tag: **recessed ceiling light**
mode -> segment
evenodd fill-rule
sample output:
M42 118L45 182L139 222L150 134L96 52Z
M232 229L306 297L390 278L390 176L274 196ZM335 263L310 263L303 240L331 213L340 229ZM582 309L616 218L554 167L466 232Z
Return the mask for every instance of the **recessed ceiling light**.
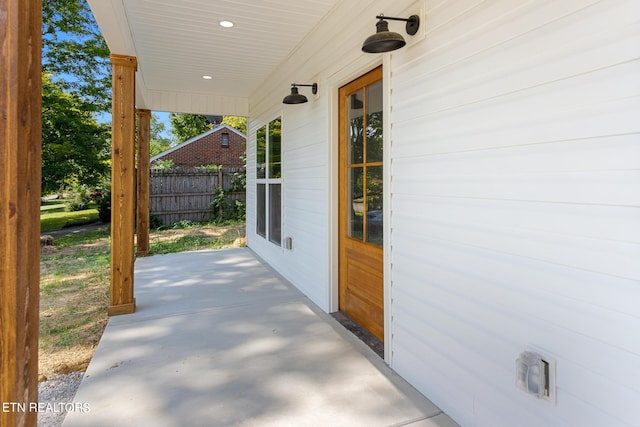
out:
M234 26L234 23L230 21L226 20L224 20L219 22L219 25L225 28L230 28Z
M206 80L210 80L214 78L210 75L203 75L202 78Z

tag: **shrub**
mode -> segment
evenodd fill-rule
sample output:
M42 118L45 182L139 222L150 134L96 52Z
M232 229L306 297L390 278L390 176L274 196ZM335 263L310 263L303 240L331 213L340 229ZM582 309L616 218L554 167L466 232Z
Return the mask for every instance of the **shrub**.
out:
M150 224L150 229L155 229L153 230L159 229L164 226L163 222L160 216L152 213L149 218Z
M214 196L213 200L210 205L212 209L212 214L214 222L219 221L223 221L229 219L231 208L226 200L224 191L220 188L216 188L213 192Z
M227 201L227 197L225 193L221 188L214 189L214 198L210 205L212 209L212 221L215 223L221 223L227 221L242 220L246 220L246 206L242 201L236 200L233 205Z
M235 219L245 221L246 219L246 204L241 201L236 199L234 208L235 212Z
M65 202L67 210L71 212L84 210L88 208L91 201L91 193L88 187L81 185L75 185L68 189L70 194L71 194L71 198Z
M103 223L109 223L111 220L111 192L107 190L96 195L95 199L97 204L97 208L100 220Z
M195 221L188 220L184 219L186 220L181 220L174 223L171 226L172 229L183 229L194 228L200 226L201 224Z
M222 169L222 165L208 164L210 165L203 165L195 167L196 170L213 171L218 171Z
M173 160L168 159L170 160L158 160L154 161L151 165L151 169L158 170L169 170L174 168L174 164Z
M243 171L238 171L234 172L231 181L232 188L231 191L234 192L246 192L246 173L243 169Z

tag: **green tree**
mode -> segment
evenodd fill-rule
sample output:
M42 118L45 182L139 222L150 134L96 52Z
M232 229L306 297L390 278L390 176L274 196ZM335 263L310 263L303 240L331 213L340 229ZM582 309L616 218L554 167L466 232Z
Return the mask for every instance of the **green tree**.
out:
M170 113L171 132L176 138L178 144L182 143L213 128L213 126L204 115L180 113Z
M247 131L247 118L243 116L224 116L221 124L226 124L232 127L246 135Z
M206 132L215 126L203 115L183 113L170 113L171 132L175 137L178 144L186 141L194 137ZM238 130L246 135L247 125L247 121L246 117L236 116L224 116L221 124L226 124Z
M87 102L76 94L64 91L62 84L53 81L49 74L43 74L42 83L43 88L42 133L42 192L45 194L57 191L61 188L74 182L90 186L94 186L101 182L109 172L110 144L110 129L108 125L98 123Z
M43 0L43 72L50 74L50 78L66 91L75 93L86 101L85 107L90 111L101 112L110 112L111 88L111 70L109 56L109 50L94 19L86 0Z
M110 130L108 125L100 124L98 120L99 115L110 111L111 97L111 71L108 48L94 19L86 0L43 0L43 49L42 148L42 191L48 194L70 184L93 186L109 180Z
M173 144L173 140L162 135L164 131L165 133L166 128L164 123L159 120L157 116L152 113L151 115L150 138L150 156L152 157L160 153L169 149Z

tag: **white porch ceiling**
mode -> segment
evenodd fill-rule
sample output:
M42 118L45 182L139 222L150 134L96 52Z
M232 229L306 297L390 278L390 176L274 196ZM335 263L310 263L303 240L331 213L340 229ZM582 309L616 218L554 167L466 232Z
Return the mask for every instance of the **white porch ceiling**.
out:
M92 10L112 53L136 56L138 61L136 106L153 110L191 112L195 113L248 115L248 97L289 55L304 38L340 0L88 0ZM218 23L223 20L229 20L235 24L233 28L223 28ZM203 80L202 75L211 75L213 80Z

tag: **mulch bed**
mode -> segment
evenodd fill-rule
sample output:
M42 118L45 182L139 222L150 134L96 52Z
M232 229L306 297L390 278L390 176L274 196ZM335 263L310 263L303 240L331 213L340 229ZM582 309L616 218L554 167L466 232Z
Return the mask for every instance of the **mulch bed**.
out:
M348 317L342 312L337 312L330 315L344 327L351 332L358 338L373 350L376 354L382 358L384 358L384 343L368 331Z

